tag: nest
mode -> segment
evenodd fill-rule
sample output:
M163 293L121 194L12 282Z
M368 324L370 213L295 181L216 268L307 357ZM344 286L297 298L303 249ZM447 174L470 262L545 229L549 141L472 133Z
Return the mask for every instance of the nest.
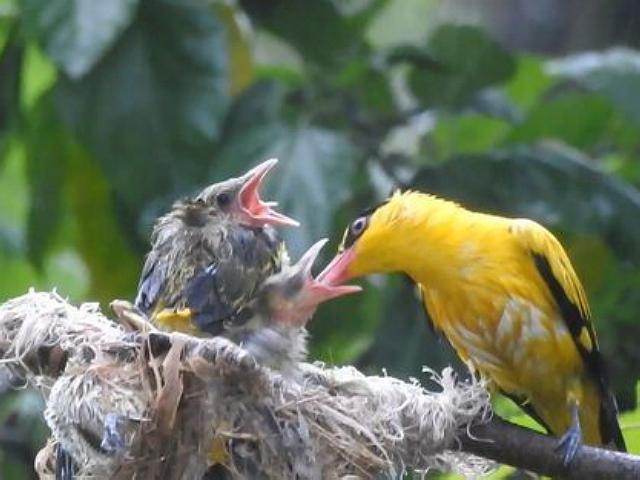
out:
M416 382L404 382L388 376L365 376L352 367L328 368L318 364L301 364L299 377L289 377L260 366L244 349L223 338L196 338L177 333L160 333L121 302L116 305L117 319L109 320L93 303L74 307L55 293L27 293L0 306L0 354L12 371L43 392L47 399L45 417L53 436L35 461L40 478L54 478L55 445L60 445L73 457L77 478L201 478L214 462L223 463L233 478L311 479L397 477L407 469L424 472L433 469L458 472L473 477L488 472L493 464L457 450L457 436L475 422L486 421L490 415L488 394L479 381L457 382L450 368L434 376L442 391L428 392Z

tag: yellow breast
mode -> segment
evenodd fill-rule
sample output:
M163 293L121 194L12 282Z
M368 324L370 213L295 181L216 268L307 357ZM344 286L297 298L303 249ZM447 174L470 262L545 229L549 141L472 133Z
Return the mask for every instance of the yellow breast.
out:
M517 297L466 294L460 291L457 296L444 295L435 290L425 289L423 294L426 308L431 316L435 326L445 334L462 359L468 362L501 389L527 398L537 394L542 394L541 389L562 392L570 378L582 369L581 360L567 328L555 313L550 313L523 298Z

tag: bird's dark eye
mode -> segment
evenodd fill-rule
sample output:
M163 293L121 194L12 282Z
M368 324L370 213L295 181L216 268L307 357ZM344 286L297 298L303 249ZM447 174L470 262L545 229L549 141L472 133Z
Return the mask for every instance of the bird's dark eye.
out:
M341 250L347 248L351 247L354 243L363 233L366 229L368 225L368 215L364 215L359 217L352 222L348 227L345 232L342 243L340 247Z
M217 195L216 198L217 205L222 208L223 208L227 206L231 203L231 196L228 192L224 192Z
M352 222L350 228L350 232L353 237L357 237L361 235L364 231L367 225L367 217L362 216L358 218Z

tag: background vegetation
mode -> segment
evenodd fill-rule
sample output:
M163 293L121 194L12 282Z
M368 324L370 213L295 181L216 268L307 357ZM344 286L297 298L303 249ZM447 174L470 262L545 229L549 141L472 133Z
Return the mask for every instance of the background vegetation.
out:
M640 52L634 49L640 39L640 7L632 1L488 0L268 0L214 1L198 0L0 0L0 300L21 294L31 287L58 290L75 301L101 301L104 308L112 298L133 298L152 221L176 199L214 181L239 173L272 155L281 159L264 195L279 201L281 209L304 224L285 233L294 258L319 237L330 236L332 243L325 253L328 260L349 218L397 186L409 186L455 199L475 209L537 219L555 231L567 246L590 295L596 324L622 409L634 410L640 365L640 159ZM324 306L313 321L313 357L330 362L355 362L365 369L424 379L422 364L438 369L455 361L448 346L429 331L410 284L401 277L376 277L367 282L365 293ZM0 400L0 478L29 478L31 457L47 434L39 419L40 399L30 392L14 392L4 380ZM630 412L622 419L632 451L640 454L639 413ZM517 415L515 407L502 400L497 407L507 415Z

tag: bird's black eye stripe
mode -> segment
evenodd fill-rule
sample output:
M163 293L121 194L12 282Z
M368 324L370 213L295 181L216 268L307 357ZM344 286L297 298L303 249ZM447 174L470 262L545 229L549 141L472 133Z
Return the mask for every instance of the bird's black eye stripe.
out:
M367 225L367 217L360 217L355 220L352 223L350 227L351 232L354 236L358 236L363 232Z
M369 224L369 220L374 212L386 204L389 200L387 199L361 212L359 216L352 222L346 230L343 239L339 248L340 251L350 247L362 234L367 228Z
M360 216L351 223L347 229L343 243L343 248L348 248L363 234L367 227L369 222L369 216Z
M225 207L229 205L231 201L231 195L227 192L222 192L216 196L216 201L219 207Z

